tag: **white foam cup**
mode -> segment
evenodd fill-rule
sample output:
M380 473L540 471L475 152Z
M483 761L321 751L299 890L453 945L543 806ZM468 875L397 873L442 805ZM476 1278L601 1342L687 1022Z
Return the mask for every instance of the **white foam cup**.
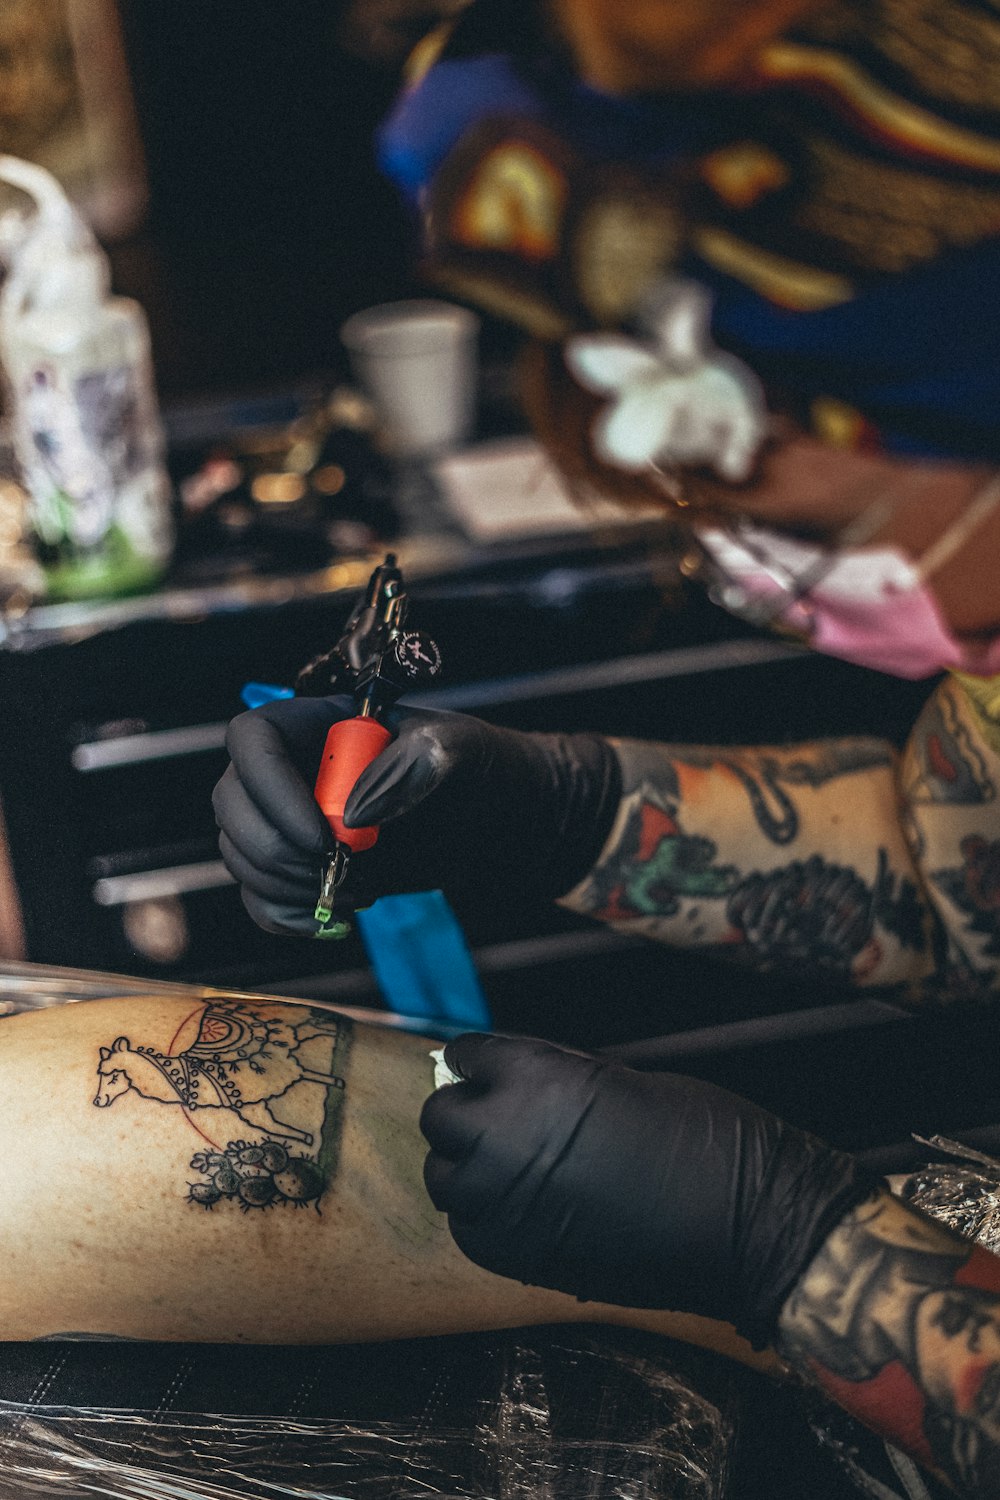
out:
M387 444L398 457L420 457L443 452L460 445L472 434L475 416L477 369L476 338L480 320L469 310L437 299L413 299L370 307L351 316L341 328L341 340L349 353L355 377L373 400L384 423Z

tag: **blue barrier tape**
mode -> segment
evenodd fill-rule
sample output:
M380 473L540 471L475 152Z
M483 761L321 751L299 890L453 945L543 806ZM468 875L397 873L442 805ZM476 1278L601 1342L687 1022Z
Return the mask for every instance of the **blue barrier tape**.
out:
M240 697L247 708L253 709L273 701L294 698L295 694L293 689L286 687L256 682L247 682L241 690Z
M490 1029L491 1021L489 1008L459 923L440 890L382 897L369 908L356 912L357 923L383 996L390 1009L410 1017L425 1017L472 1030Z

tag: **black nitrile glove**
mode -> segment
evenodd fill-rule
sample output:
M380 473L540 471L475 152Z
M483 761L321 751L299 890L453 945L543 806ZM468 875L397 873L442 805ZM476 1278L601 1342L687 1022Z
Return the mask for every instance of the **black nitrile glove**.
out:
M744 1099L705 1082L677 1075L645 1073L540 1041L469 1034L447 1043L445 1061L465 1081L440 1088L425 1102L420 1125L432 1148L425 1164L425 1183L435 1207L447 1214L453 1238L469 1259L497 1274L605 1303L696 1313L731 1322L759 1348L768 1344L787 1296L830 1231L875 1185L858 1163Z
M387 893L438 888L466 910L506 894L551 900L571 889L592 867L611 828L621 795L620 768L610 744L598 735L535 735L495 727L466 715L398 707L384 721L397 737L362 774L344 809L347 826L381 825L380 837L372 850L352 856L345 891L346 905L361 904ZM223 861L240 886L249 914L267 931L315 934L315 909L322 866L336 842L312 794L328 728L357 712L351 698L282 700L240 715L228 726L227 747L232 761L213 796Z

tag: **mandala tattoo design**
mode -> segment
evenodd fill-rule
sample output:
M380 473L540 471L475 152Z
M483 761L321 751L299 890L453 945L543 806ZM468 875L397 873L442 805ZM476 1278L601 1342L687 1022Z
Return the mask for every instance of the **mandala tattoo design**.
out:
M278 1006L255 1009L233 1004L207 1004L190 1013L166 1047L135 1043L123 1035L99 1050L95 1107L107 1108L127 1094L179 1109L210 1149L197 1152L189 1163L202 1179L188 1185L188 1201L210 1209L222 1201L236 1202L243 1211L284 1204L316 1206L336 1171L351 1023L324 1011ZM253 1139L234 1138L240 1125L255 1132Z

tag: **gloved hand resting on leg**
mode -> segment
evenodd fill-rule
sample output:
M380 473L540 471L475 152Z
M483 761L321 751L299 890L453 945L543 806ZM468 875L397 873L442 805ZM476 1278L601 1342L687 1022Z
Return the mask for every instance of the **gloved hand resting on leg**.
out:
M420 1126L431 1146L424 1177L433 1204L448 1216L453 1239L471 1260L496 1273L596 1301L701 1314L731 1322L760 1348L771 1339L783 1301L831 1230L876 1185L858 1163L751 1103L703 1081L669 1074L645 1073L535 1040L468 1034L447 1044L444 1060L464 1081L438 1089L424 1105Z

